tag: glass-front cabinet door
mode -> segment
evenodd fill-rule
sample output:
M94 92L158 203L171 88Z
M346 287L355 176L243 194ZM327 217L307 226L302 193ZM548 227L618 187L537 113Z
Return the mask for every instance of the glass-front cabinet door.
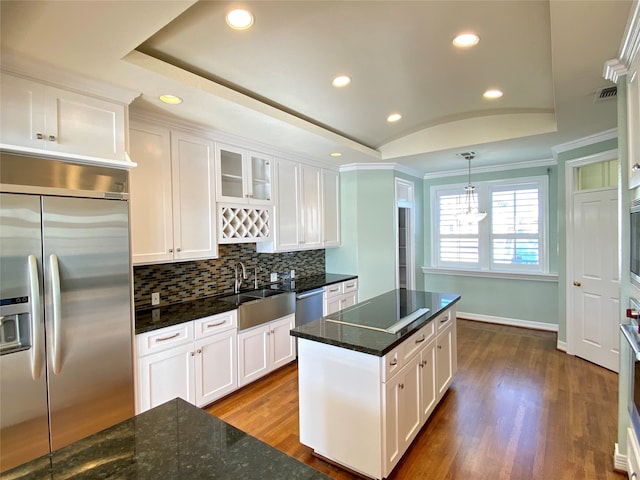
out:
M248 198L245 189L244 183L245 171L243 150L224 145L216 145L216 158L218 165L218 188L217 195L219 201L237 202L239 201L243 202Z
M223 144L216 144L217 184L217 198L218 202L260 204L272 204L272 161L268 156L245 150L241 148Z
M272 199L272 174L271 165L272 163L269 159L257 154L250 154L251 168L251 199L260 202L270 203Z

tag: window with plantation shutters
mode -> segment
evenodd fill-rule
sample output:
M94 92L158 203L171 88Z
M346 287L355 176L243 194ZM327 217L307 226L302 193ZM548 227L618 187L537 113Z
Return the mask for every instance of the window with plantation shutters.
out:
M530 184L513 187L509 186L490 188L491 196L491 239L491 263L496 268L517 265L523 266L528 265L538 266L540 262L540 231L540 190L536 184Z
M547 247L547 176L505 181L475 182L478 206L482 210L487 212L487 217L479 223L468 224L460 221L457 216L466 209L464 190L464 185L447 185L432 187L431 194L433 208L432 223L432 262L435 268L505 272L542 273L548 272Z
M451 264L459 266L477 266L479 262L479 243L478 224L465 224L458 221L457 215L464 207L465 197L464 193L443 192L439 197L439 243L438 248L440 264Z

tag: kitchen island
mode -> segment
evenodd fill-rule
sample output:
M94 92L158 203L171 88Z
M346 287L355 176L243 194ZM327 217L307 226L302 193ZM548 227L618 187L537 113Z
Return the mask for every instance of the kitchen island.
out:
M378 479L387 478L448 389L457 368L455 303L460 299L459 295L398 289L388 292L316 321L295 328L290 334L298 338L299 405L300 411L300 441L314 450L316 454L365 476Z
M329 479L325 475L186 402L177 398L95 434L2 474L2 479L31 479L82 478L86 479L109 478L146 480L221 479Z

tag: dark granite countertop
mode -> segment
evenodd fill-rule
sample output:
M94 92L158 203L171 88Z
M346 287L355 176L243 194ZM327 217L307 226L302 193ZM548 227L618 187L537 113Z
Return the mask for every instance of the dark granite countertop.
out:
M135 333L138 334L190 321L236 309L236 305L232 303L221 301L220 296L232 295L233 291L226 294L163 306L138 310L135 313ZM357 278L357 275L350 275L326 273L318 275L297 278L290 282L275 284L267 287L286 292L302 293L306 291Z
M302 338L382 357L415 331L434 319L442 312L457 302L461 297L456 294L437 293L406 290L394 290L367 300L341 311L323 318L297 327L291 331L291 335ZM395 334L385 330L413 313L417 312L414 320L402 327ZM420 313L420 309L429 309L424 313Z
M181 399L175 399L100 432L3 474L2 479L39 480L61 478L90 479L109 478L147 480L222 479L330 479L325 475Z

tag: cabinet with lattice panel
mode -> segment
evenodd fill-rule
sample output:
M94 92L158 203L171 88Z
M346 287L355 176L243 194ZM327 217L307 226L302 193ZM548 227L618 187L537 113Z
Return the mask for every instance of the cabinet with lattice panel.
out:
M270 239L270 209L244 206L226 205L219 205L218 215L219 217L219 243L238 243L264 241Z

